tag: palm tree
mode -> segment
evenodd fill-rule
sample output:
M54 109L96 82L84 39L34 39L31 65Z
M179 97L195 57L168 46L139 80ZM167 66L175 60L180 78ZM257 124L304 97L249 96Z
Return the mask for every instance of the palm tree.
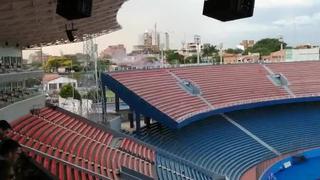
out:
M203 56L204 56L208 59L210 57L212 57L218 53L219 51L217 48L217 46L209 44L205 44L204 43L202 52Z

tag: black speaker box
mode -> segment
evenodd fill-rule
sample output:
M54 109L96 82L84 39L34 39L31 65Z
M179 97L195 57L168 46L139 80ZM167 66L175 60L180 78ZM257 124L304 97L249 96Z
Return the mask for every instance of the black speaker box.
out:
M84 18L89 17L91 16L92 6L92 0L57 0L57 6L56 13L60 15L68 20L72 20Z
M203 15L222 21L229 21L253 16L255 0L205 0L204 5L203 11Z

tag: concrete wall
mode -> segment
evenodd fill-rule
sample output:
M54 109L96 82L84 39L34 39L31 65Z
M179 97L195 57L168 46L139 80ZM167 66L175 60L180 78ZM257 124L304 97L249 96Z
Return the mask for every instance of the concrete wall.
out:
M22 57L22 50L20 48L10 47L0 47L0 57L10 56L11 57Z
M286 57L285 60L286 62L301 61L309 61L320 60L320 49L318 48L312 48L310 49L286 49L285 56Z
M45 95L38 95L40 96L36 96L29 99L23 100L7 106L1 109L0 110L0 119L2 119L6 120L10 122L17 119L18 118L29 113L31 109L36 108L41 108L45 106L45 102L46 98Z

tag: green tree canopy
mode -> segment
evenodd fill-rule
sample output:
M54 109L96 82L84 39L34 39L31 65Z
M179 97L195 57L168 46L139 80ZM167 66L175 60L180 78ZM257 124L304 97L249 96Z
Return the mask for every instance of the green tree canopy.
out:
M65 98L75 97L73 98L81 101L82 98L81 97L80 93L75 89L74 88L71 84L67 84L69 85L64 85L61 89L59 94L61 97L67 99Z
M283 48L285 48L287 44L283 42L279 42L281 41L279 39L271 38L265 38L267 39L263 39L257 42L253 47L246 49L245 54L252 53L260 53L261 57L262 56L270 55L272 52L279 51L281 47L281 43L283 43Z
M184 56L178 53L173 50L169 50L165 52L166 59L168 63L173 64L175 64L180 63L180 64L184 63Z
M99 100L99 99L98 95L99 94L100 95L102 95L102 91L100 89L99 91L98 89L98 94L97 95L97 91L94 89L90 90L87 92L88 93L84 95L84 98L87 99L92 100L93 103L97 103Z
M194 55L190 56L185 59L185 63L188 64L193 64L197 63L197 55Z
M71 58L60 56L52 56L50 57L49 57L47 62L45 63L45 67L44 67L47 72L57 72L58 68L62 67L69 68L70 70L71 64L73 67L71 68L77 71L81 69L79 66L81 65L75 60L72 60Z
M230 49L226 49L225 52L231 54L239 54L243 53L243 50L236 48L237 49L228 48Z
M110 60L112 59L100 58L99 58L97 62L98 70L101 71L105 71L110 68L108 67L114 63ZM90 66L94 67L94 63L92 61L92 64Z
M212 57L216 55L219 51L216 47L215 45L208 44L204 44L203 47L202 52L203 56L208 57L206 58L211 57Z

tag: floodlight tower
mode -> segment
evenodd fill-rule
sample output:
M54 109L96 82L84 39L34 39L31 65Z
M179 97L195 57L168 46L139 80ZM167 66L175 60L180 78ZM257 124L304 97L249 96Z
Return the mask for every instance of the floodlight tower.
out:
M95 84L95 91L96 96L94 97L94 101L98 104L103 96L101 96L99 91L100 83L98 71L98 66L97 62L98 56L98 46L95 42L95 37L93 36L88 36L84 42L83 47L84 54L86 54L88 58L86 62L86 68L88 72L94 72L94 78L95 82L92 82L92 78L90 81L90 77L86 77L88 78L87 85L86 84L87 91L91 90L92 84ZM100 112L96 109L90 109L92 111L95 113ZM87 113L89 113L88 105L87 103ZM94 65L94 70L93 67L89 65L93 63ZM99 107L94 105L93 107Z

